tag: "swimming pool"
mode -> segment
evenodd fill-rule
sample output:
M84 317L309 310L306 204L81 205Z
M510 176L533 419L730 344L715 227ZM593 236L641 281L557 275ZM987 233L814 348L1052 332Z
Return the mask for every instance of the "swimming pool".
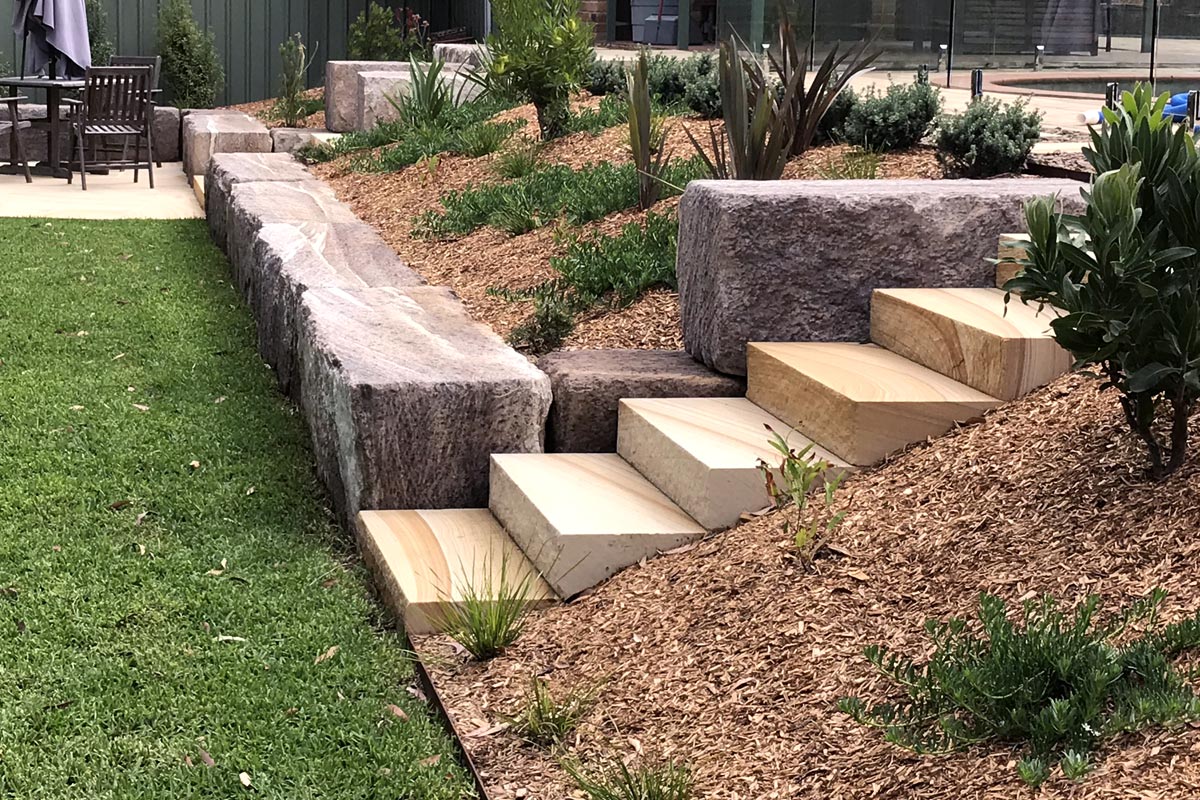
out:
M1099 77L1028 79L1010 82L1001 80L995 81L1007 89L1019 91L1031 91L1039 93L1080 93L1104 96L1108 82L1117 81L1123 90L1131 89L1138 82L1137 78L1126 75L1107 78ZM1200 75L1193 78L1174 77L1161 79L1156 82L1156 91L1160 94L1165 92L1173 95L1195 89L1200 89Z

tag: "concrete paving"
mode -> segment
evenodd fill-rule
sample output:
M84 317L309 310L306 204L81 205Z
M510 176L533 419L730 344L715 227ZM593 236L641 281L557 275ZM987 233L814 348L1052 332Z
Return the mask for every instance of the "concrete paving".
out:
M88 191L82 191L78 178L70 185L63 179L35 176L33 184L26 184L22 176L0 175L0 217L40 217L66 219L180 219L201 218L205 215L178 163L165 163L162 169L155 170L156 188L151 191L144 173L135 185L132 171L114 172L108 175L88 175Z

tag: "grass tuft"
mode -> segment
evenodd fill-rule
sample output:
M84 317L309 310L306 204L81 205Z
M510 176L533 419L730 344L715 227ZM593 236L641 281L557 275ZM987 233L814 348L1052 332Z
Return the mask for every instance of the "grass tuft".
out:
M441 602L441 631L457 642L478 661L488 660L500 654L520 636L527 614L537 602L534 592L539 577L530 570L522 570L519 576L507 552L501 555L498 573L494 579L491 562L483 564L484 579L480 581L469 579L464 580L463 598L454 603L446 599Z
M669 761L662 765L630 767L621 761L617 761L604 771L594 774L590 774L570 765L565 767L580 789L591 800L689 800L693 795L693 784L691 772L687 767Z
M570 690L560 701L554 697L545 681L535 675L531 680L519 714L509 720L512 731L527 740L544 747L550 747L560 744L575 730L582 719L593 707L595 700L595 691Z

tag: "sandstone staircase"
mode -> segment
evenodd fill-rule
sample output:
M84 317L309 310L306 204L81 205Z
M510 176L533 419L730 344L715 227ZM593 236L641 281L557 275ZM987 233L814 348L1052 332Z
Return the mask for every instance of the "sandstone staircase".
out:
M510 584L528 574L538 600L572 597L626 567L688 543L768 504L757 462L778 462L765 426L785 435L796 449L813 442L817 454L843 470L870 465L905 446L932 437L1047 382L1068 369L1072 360L1048 335L1050 314L1014 301L1005 308L1003 291L994 288L877 290L872 297L871 343L750 343L747 360L748 389L746 398L623 399L619 414L617 454L502 454L491 457L490 509L362 512L357 519L362 550L388 601L415 634L435 628L441 605L460 601L468 584L485 593L498 585L502 570ZM1014 244L1004 236L1000 253Z

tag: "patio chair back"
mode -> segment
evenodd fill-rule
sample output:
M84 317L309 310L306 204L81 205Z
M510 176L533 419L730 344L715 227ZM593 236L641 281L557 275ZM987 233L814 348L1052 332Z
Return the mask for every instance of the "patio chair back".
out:
M110 60L110 65L114 67L148 67L152 68L151 90L155 91L159 88L162 60L161 56L113 56Z
M89 68L86 73L82 112L82 121L86 133L103 133L112 128L114 133L127 133L132 129L139 132L145 129L149 123L152 94L153 67L136 67L123 66Z

